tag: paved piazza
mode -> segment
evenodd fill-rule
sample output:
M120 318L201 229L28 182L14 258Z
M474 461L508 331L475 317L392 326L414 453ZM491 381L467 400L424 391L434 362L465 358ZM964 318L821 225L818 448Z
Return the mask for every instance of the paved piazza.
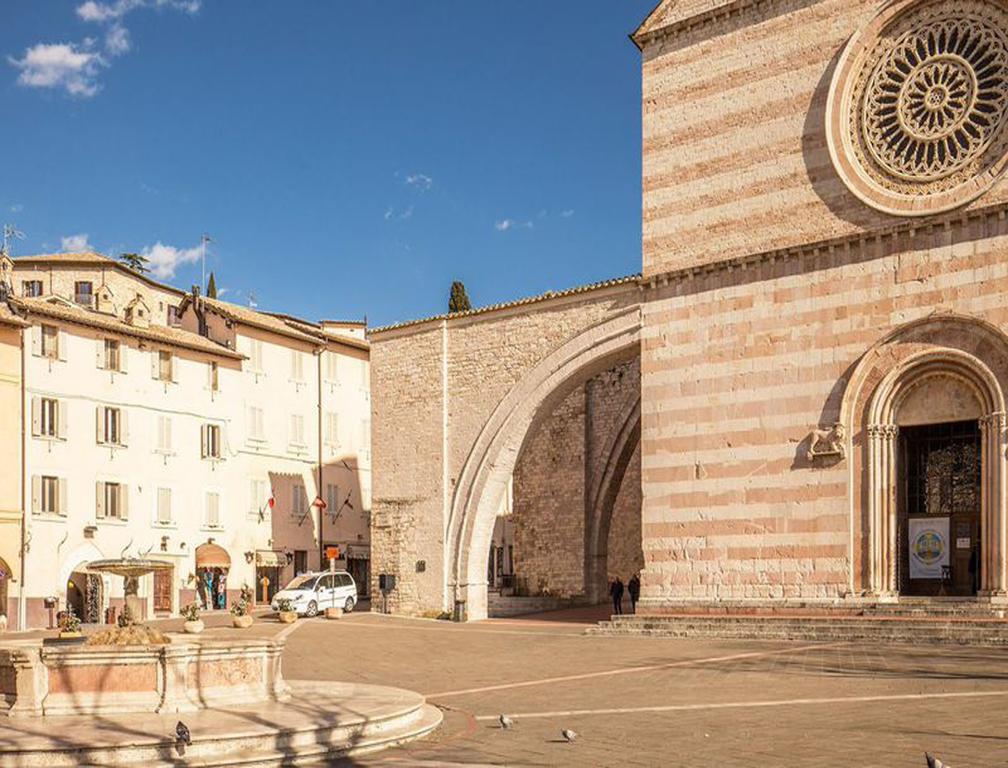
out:
M326 679L394 685L418 691L446 712L441 731L422 742L356 760L355 765L494 765L886 766L922 766L924 749L936 752L953 767L1002 765L1008 762L1008 660L1003 652L988 649L775 642L711 641L583 636L584 623L556 621L565 614L545 614L532 619L494 620L464 625L359 613L338 622L304 619L289 637L283 664L290 679ZM495 719L502 711L516 719L515 729L503 733ZM560 729L567 727L582 735L574 746L560 741Z

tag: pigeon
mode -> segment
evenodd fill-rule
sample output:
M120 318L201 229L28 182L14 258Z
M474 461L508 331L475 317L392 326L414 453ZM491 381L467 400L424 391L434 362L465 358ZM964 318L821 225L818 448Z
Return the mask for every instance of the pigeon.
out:
M503 714L501 714L498 719L502 730L506 730L511 729L514 725L514 721L510 718Z
M561 732L562 737L569 743L574 743L578 736L578 735L575 731L568 729L563 729Z
M928 768L952 768L944 763L939 759L929 753L925 752L925 757Z
M181 721L179 721L176 726L175 732L179 740L188 746L191 746L191 735L188 727Z

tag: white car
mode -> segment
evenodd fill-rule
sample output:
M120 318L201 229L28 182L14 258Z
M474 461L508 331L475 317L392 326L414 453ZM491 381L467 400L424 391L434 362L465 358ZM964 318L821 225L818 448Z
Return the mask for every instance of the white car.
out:
M286 587L275 594L271 602L271 607L274 612L279 611L279 601L285 599L290 601L297 615L312 617L329 607L340 607L346 612L352 611L357 601L357 589L353 578L345 571L327 572L308 573L295 577Z

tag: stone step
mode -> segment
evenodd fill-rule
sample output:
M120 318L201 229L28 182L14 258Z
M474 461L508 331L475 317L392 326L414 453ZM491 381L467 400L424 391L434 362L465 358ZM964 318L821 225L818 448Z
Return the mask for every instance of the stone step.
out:
M717 616L681 615L677 616L631 617L614 617L586 630L586 634L620 636L655 636L685 638L701 638L894 642L918 644L962 644L992 646L1008 646L1008 622L989 618L970 620L966 619L886 617L792 616Z
M295 697L285 702L174 715L139 714L101 717L100 721L90 717L12 718L3 723L4 739L0 741L0 768L33 768L71 766L143 766L147 768L174 766L242 766L249 768L322 763L343 757L377 750L422 737L437 728L443 718L440 710L426 703L420 694L380 686L292 681ZM192 745L180 748L173 736L176 721L185 721L192 735Z

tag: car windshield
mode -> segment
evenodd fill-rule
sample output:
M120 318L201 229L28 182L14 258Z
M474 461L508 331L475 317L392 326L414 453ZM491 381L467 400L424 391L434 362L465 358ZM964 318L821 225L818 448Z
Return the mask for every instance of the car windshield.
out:
M310 574L306 574L294 578L285 588L287 590L310 589L316 577Z

